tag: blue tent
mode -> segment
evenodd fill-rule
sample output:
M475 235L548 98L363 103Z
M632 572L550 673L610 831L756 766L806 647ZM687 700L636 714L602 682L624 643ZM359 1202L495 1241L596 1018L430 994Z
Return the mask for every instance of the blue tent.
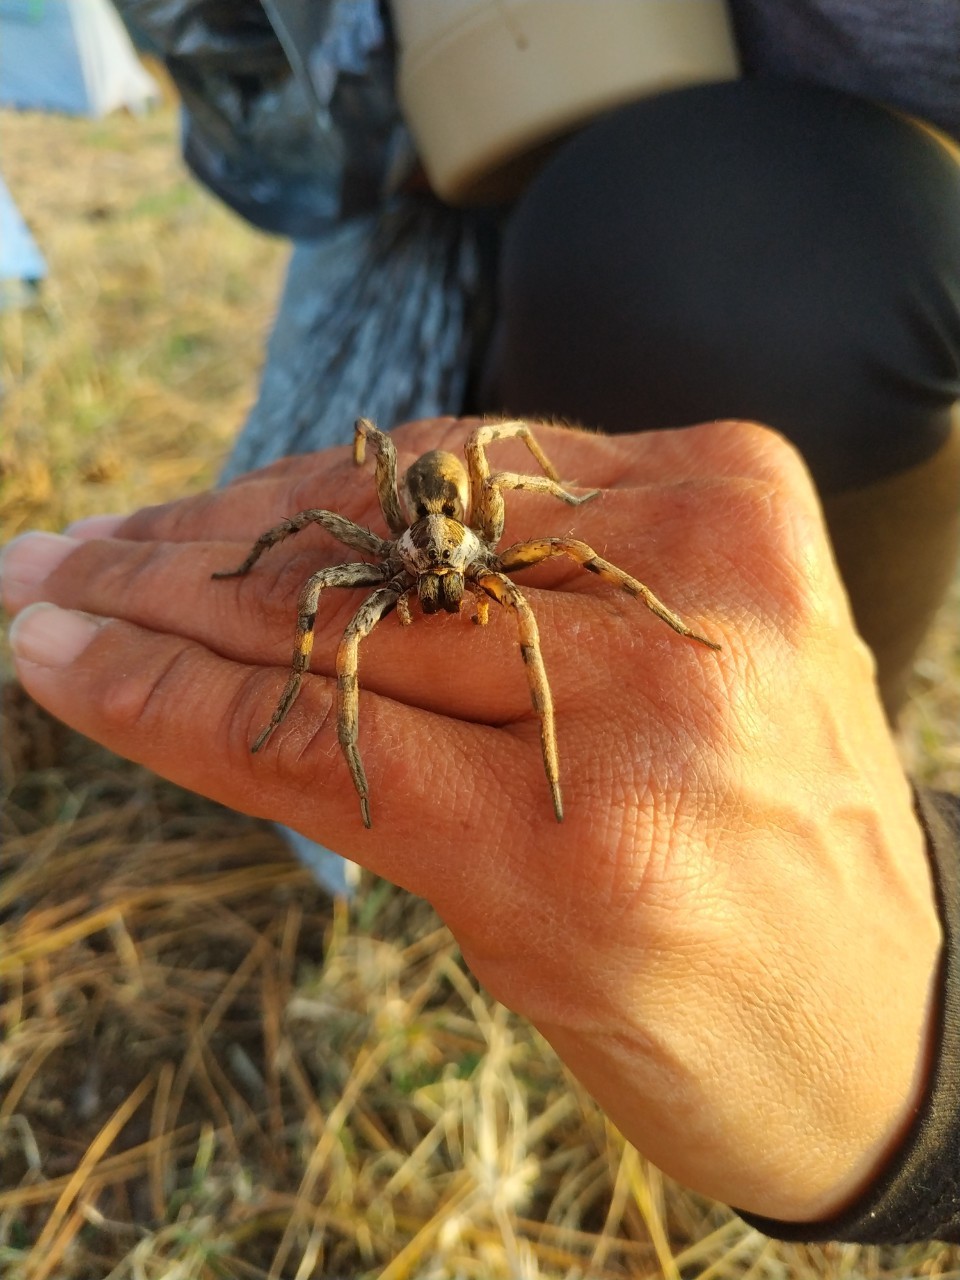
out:
M139 112L160 98L158 87L140 63L120 19L107 0L0 0L0 105L21 109L100 117L121 106Z

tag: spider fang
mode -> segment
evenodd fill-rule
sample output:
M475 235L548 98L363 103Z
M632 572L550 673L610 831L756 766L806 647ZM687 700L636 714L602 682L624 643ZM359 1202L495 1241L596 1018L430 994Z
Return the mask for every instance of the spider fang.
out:
M409 595L416 590L424 614L459 611L466 588L476 600L475 623L485 625L491 600L514 613L533 709L539 720L543 761L557 821L563 818L552 696L543 661L535 616L519 588L507 575L560 554L634 597L679 634L715 650L721 646L692 630L644 585L595 553L586 543L568 537L529 540L498 551L504 525L504 490L523 489L545 492L574 507L596 497L597 489L577 496L565 489L527 424L519 421L484 424L472 432L464 446L466 465L454 454L435 449L416 460L398 483L396 449L390 437L364 418L355 423L354 458L362 465L368 441L376 455L376 484L380 507L392 539L385 539L336 513L321 509L304 510L262 534L238 568L213 574L215 579L245 575L267 549L315 522L345 546L377 562L357 561L319 570L308 579L301 592L291 673L272 717L251 747L256 752L264 745L292 707L309 664L320 593L328 587L373 587L347 626L337 651L338 738L358 794L364 826L371 827L369 789L358 746L359 685L357 675L360 642L384 616L396 609L402 623L410 622ZM540 467L543 474L491 473L485 450L491 442L509 438L521 439Z

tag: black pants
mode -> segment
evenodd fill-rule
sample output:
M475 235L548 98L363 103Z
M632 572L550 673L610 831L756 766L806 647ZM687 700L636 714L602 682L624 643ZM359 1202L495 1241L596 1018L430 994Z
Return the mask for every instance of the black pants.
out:
M482 377L477 408L520 416L557 416L608 431L655 429L729 417L763 421L785 434L802 452L819 488L860 627L877 654L887 706L895 712L917 644L945 591L955 563L960 497L960 440L951 414L960 393L960 164L941 140L886 109L828 90L776 82L747 81L672 92L611 112L561 146L519 201L506 230L500 271L497 324Z

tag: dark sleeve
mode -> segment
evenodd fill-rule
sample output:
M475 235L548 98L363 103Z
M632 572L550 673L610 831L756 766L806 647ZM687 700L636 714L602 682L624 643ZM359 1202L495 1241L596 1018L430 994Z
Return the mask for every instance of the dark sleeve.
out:
M960 797L917 789L917 811L927 835L944 937L940 972L935 1054L927 1087L912 1124L897 1154L866 1192L842 1214L833 1219L805 1224L779 1221L741 1212L744 1221L773 1238L807 1242L842 1241L870 1244L902 1243L932 1239L960 1243Z
M891 106L934 124L960 139L960 28L955 5L941 0L729 0L744 69L746 74L823 85Z

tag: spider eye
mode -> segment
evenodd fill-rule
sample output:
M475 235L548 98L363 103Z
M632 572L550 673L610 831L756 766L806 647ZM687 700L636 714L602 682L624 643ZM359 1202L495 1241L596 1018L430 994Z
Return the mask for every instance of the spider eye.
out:
M425 504L421 502L416 505L416 514L418 518L424 518L427 516L428 512Z
M456 508L453 503L448 502L443 504L442 511L443 515L450 518L455 518L457 514Z

